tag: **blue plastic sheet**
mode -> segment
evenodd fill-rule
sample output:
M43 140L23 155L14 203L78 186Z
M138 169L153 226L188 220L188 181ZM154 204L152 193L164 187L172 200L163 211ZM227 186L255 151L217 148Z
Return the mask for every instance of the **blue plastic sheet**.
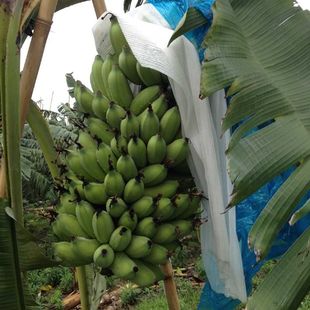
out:
M256 263L256 258L253 252L248 249L247 240L248 234L257 217L270 199L276 191L283 183L294 169L292 168L286 172L275 178L237 206L236 208L237 228L237 233L240 245L242 256L245 280L246 281L247 293L250 294L252 287L252 279L266 261L281 256L302 233L310 224L310 216L306 217L293 226L286 224L280 232L278 237L267 258L263 261L259 263ZM200 303L198 307L199 310L230 310L235 308L240 302L231 298L227 298L223 294L219 294L213 291L208 283L206 283L203 289L201 296ZM301 206L310 196L309 192L302 200L297 208Z
M211 24L213 15L212 14L211 7L215 0L205 0L203 1L195 0L149 0L146 2L153 4L160 13L166 20L168 22L172 29L175 29L178 24L180 20L187 11L189 7L193 7L197 9L205 16L207 20L207 24L185 34L186 37L191 41L198 51L200 60L203 60L204 56L204 50L201 46L206 33L209 28Z
M293 167L275 178L241 203L236 208L237 233L242 256L245 280L248 294L250 294L252 287L252 279L262 266L267 260L281 256L302 233L310 225L310 214L291 227L287 223L280 233L266 260L256 264L256 258L253 252L248 249L247 240L249 232L259 214L276 191L293 171ZM160 13L174 30L189 7L196 7L207 18L208 22L205 26L200 27L186 34L186 37L195 45L201 61L203 59L204 51L201 44L212 22L212 15L211 6L215 0L148 0ZM230 310L235 308L241 301L229 298L222 294L219 294L213 291L207 282L203 289L198 307L199 310ZM298 209L310 196L309 192L302 200L297 207Z

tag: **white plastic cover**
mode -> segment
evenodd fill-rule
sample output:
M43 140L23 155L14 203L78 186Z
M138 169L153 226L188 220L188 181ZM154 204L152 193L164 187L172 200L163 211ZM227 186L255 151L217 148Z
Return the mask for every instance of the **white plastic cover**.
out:
M117 17L124 34L137 60L143 65L160 71L168 76L173 92L181 113L183 134L191 140L189 164L197 186L204 192L208 199L203 201L204 212L201 220L208 219L201 227L201 245L204 264L209 281L213 290L244 302L247 298L240 251L236 232L234 208L223 215L224 210L228 203L231 187L226 168L225 150L228 136L226 134L221 140L220 125L226 109L226 103L223 91L218 92L206 100L199 100L201 67L197 52L189 40L182 36L177 39L167 48L168 42L173 32L165 20L151 4L146 4L125 14L113 12ZM93 32L98 53L103 57L112 51L108 33L110 25L109 19L105 12L93 27Z

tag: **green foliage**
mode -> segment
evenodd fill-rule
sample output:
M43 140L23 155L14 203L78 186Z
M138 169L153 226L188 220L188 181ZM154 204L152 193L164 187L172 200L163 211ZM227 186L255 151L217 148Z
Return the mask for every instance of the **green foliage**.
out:
M29 288L32 295L36 296L36 301L43 309L47 309L52 306L54 306L58 309L62 309L62 303L63 295L70 292L73 289L74 277L73 273L71 269L66 267L55 267L51 268L47 268L42 270L37 270L28 272L27 276Z
M186 266L186 265L191 263L196 262L198 256L200 256L201 251L200 244L194 232L193 234L189 237L183 240L181 246L176 249L175 252L171 258L172 264L175 267Z
M217 0L213 8L213 24L205 39L206 53L202 70L201 87L201 95L210 96L216 91L224 88L231 101L222 125L223 133L239 123L238 128L233 132L227 151L230 177L233 183L233 191L229 207L234 206L274 178L291 167L295 169L273 196L259 216L249 233L248 242L254 250L258 260L266 257L278 234L294 213L295 208L310 188L310 141L309 129L310 111L309 107L310 93L308 86L310 82L309 34L310 12L293 5L293 0L284 1L280 0L271 1L265 0L250 1L244 0ZM272 305L272 309L296 308L310 288L309 283L310 266L308 258L301 264L298 252L308 242L302 238L291 247L254 293L247 305L247 309L265 309Z
M137 301L142 292L143 291L139 288L132 286L134 285L128 284L122 288L120 295L120 298L123 306L126 306L135 304Z

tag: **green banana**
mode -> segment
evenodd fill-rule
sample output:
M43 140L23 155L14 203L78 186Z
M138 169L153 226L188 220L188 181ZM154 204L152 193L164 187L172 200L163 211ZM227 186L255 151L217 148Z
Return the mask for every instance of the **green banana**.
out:
M141 258L146 256L150 254L153 245L152 241L148 238L144 236L139 236L133 235L130 243L125 252L129 257L134 258Z
M80 152L76 150L68 150L68 153L66 157L66 162L70 170L71 170L79 177L84 177L86 180L91 181L95 181L95 177L94 179L83 167L81 162L82 160L82 158Z
M76 217L79 224L82 228L87 234L89 236L93 238L95 238L95 236L92 225L92 219L95 212L95 210L92 206L92 205L85 201L81 201L76 204Z
M63 261L62 263L63 265L74 266L78 266L83 265L83 263L75 253L73 250L73 244L70 242L63 241L61 242L54 243L52 244L54 255Z
M138 221L138 218L134 211L131 209L129 210L124 212L121 216L118 221L118 226L124 226L133 231L137 225Z
M129 256L124 253L121 252L115 253L115 257L113 263L109 267L115 276L122 279L132 279L138 271L138 268L134 261L128 257Z
M149 163L152 164L159 164L163 161L166 156L166 152L167 148L165 140L162 138L160 134L156 134L150 138L147 144L147 158Z
M110 145L111 149L116 157L120 157L122 153L127 152L127 142L126 138L118 134L111 140L111 141Z
M112 98L111 99L115 102L121 106L126 109L129 109L131 103L133 99L133 95L129 84L128 81L123 73L117 64L113 64L111 72L109 73L108 80L109 90Z
M137 60L128 45L124 45L122 50L120 54L119 53L118 62L119 66L123 72L126 76L128 80L138 85L142 85L143 83L138 74L136 66L137 64Z
M143 257L143 261L145 261L154 265L164 264L168 261L169 257L169 252L165 247L158 244L154 244L154 242L150 252L148 256Z
M98 148L96 152L96 155L97 161L102 170L106 173L110 172L109 171L109 160L111 160L114 167L116 164L117 160L114 154L109 145L105 144L106 143L101 143Z
M75 202L76 198L75 195L67 194L69 193L65 193L60 197L60 201L58 205L57 206L57 210L56 208L57 213L65 213L75 215L75 208L76 204Z
M161 135L165 140L167 144L171 143L174 139L179 130L181 124L181 120L180 115L178 108L175 106L167 110L163 116L160 121L160 133Z
M96 149L97 147L97 142L89 133L84 131L80 131L78 137L76 141L75 141L79 148L83 147L89 149Z
M116 196L121 196L123 192L125 187L125 183L123 179L121 174L116 170L115 170L111 161L109 162L110 166L110 170L107 174L104 181L105 185L105 190L108 196L113 196L118 195Z
M152 68L144 67L139 63L137 61L136 70L137 68L137 72L140 78L146 86L149 86L162 84L163 81L162 80L161 74L160 72L153 69Z
M121 198L115 196L110 198L109 198L106 204L106 209L109 214L114 218L119 218L127 209L128 208L126 204Z
M165 165L159 164L155 164L147 166L142 170L143 177L143 180L145 187L149 187L157 185L161 183L166 179L167 175L167 169Z
M168 105L166 96L163 92L157 99L153 101L151 105L154 112L155 112L159 119L163 118L162 117L168 109Z
M95 92L99 91L99 87L98 86L94 80L94 78L91 72L90 77L90 81L91 87L93 91L94 92Z
M193 230L194 226L192 221L190 220L175 220L177 221L173 221L170 223L176 227L176 229L177 237L180 238L185 237L185 236L190 234Z
M153 242L161 244L167 244L172 242L176 240L177 236L177 231L175 226L169 223L165 223L158 226L155 234L152 239L154 241Z
M138 174L138 176L129 180L126 184L124 190L124 199L128 204L132 203L136 201L142 197L144 193L144 184L141 177Z
M136 115L136 116L140 114L155 100L160 96L161 92L161 87L157 85L153 86L151 86L144 89L139 92L134 98L131 103L130 107L130 111Z
M56 219L57 225L57 229L62 235L67 237L68 238L80 236L81 237L87 238L89 237L85 231L82 228L78 222L76 216L70 214L66 214L64 213L62 214L58 214L57 218Z
M73 192L78 194L78 195L81 199L85 199L85 196L83 186L83 181L79 180L75 180L70 182L70 188L72 188Z
M138 175L138 171L136 167L135 163L131 156L130 156L127 154L122 154L118 159L116 164L116 168L118 172L122 175L123 178L126 182L131 179L137 176Z
M111 235L109 242L109 244L112 248L114 251L119 252L124 251L130 243L131 242L132 234L130 229L124 226L119 226L119 227L115 229Z
M95 116L104 121L106 120L106 113L109 107L110 100L104 96L102 95L101 91L97 91L95 94L95 95L92 102L92 108L95 115Z
M67 240L69 241L72 237L73 236L68 235L61 225L63 225L57 221L54 221L51 226L52 226L52 230L54 234L55 235L57 236L57 240L61 240L62 241Z
M95 178L97 181L102 182L104 181L106 173L101 169L97 161L96 152L96 150L92 149L83 148L80 152L82 166L88 174Z
M147 144L151 137L159 133L159 120L157 116L153 111L151 105L148 108L147 112L141 117L140 122L140 135L142 140Z
M110 89L109 91L108 77L112 69L113 63L114 65L113 55L109 54L108 54L105 59L102 65L101 70L101 74L103 82L103 87L105 91L104 94L109 100L113 99L111 97Z
M146 217L139 221L134 232L137 235L146 236L144 237L152 238L155 234L157 230L157 228L159 224L158 220L152 217Z
M140 260L135 259L134 261L137 266L138 270L135 274L135 276L130 280L134 283L141 287L144 287L153 285L157 280L157 278L155 274L152 270L151 268L150 268L144 263Z
M112 219L108 212L104 211L99 212L101 213L95 213L93 216L92 220L92 224L93 230L97 240L101 243L108 243L112 234L114 230L114 224Z
M108 198L105 189L106 188L105 183L99 183L91 182L83 186L85 198L87 201L93 204L98 205L104 205L106 202Z
M95 251L98 247L100 245L98 241L95 239L88 239L79 237L74 240L72 244L73 246L73 251L80 261L81 260L85 265L93 262L93 256Z
M202 195L199 193L193 193L191 194L190 195L190 200L188 208L181 214L179 215L179 219L187 219L197 214L199 214L200 204L200 203L202 199Z
M124 45L127 45L127 41L126 40L119 24L116 17L114 16L110 18L111 24L111 25L109 33L111 43L114 50L117 55L121 55L120 54Z
M75 98L77 102L78 106L78 108L81 112L86 113L90 115L92 115L94 114L92 108L92 101L94 96L90 90L79 81L76 81L75 90L74 89Z
M166 197L171 198L176 193L179 186L180 185L178 181L176 180L167 180L162 183L158 185L151 187L145 188L144 193L144 195L150 196L154 198L161 194L162 197Z
M129 140L127 148L128 148L128 153L133 159L137 167L137 168L141 168L145 167L147 161L146 150L146 146L142 140L139 137L135 136Z
M153 212L155 209L155 205L153 201L153 198L149 196L144 196L132 204L132 208L137 215L139 219L145 218L146 217L153 213Z
M175 210L175 208L172 203L170 199L162 197L157 202L155 211L152 215L152 216L157 218L161 221L164 221L168 219L174 214Z
M100 55L96 55L92 65L91 74L91 79L93 83L93 89L95 92L99 91L103 94L106 94L106 89L105 89L102 77L102 66L104 62Z
M87 120L87 125L88 129L92 136L99 138L101 141L107 144L110 144L111 141L114 136L114 134L113 132L107 123L97 118L91 117L90 116Z
M113 102L110 102L109 107L106 113L106 119L108 124L113 128L120 129L120 125L121 121L126 115L126 111L119 105Z
M119 66L128 79L129 80L135 84L140 85L144 84L143 83L138 74L136 68L137 60L128 46L129 45L124 45L118 59L119 65Z
M186 138L183 138L175 140L167 146L167 150L166 161L169 165L171 167L177 166L185 160L186 160L189 151L188 142L189 140Z
M172 202L175 207L175 210L173 214L169 219L175 219L177 218L187 210L190 204L190 198L188 194L181 194L179 193L172 198Z
M95 264L96 265L102 268L106 268L110 266L113 263L115 256L113 249L107 244L103 244L96 249L93 256L93 260Z
M129 111L127 111L126 116L121 122L120 125L120 129L121 135L128 139L128 141L131 137L136 135L137 137L139 134L139 122L136 116L134 115Z
M149 263L150 262L143 261L143 262L145 265L147 267L153 272L156 278L156 282L160 281L165 279L166 277L161 268L160 267L160 266Z

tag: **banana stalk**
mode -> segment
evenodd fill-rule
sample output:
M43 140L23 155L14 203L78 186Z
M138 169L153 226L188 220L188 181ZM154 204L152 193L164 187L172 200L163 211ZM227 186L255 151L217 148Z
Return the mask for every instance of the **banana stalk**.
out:
M19 46L17 45L19 24L23 5L23 1L2 1L0 7L0 21L1 25L0 32L0 97L3 137L3 145L4 157L2 161L2 166L0 178L0 198L8 197L9 202L13 209L16 220L23 224L22 188L21 181L20 152L19 135L20 134L19 119L19 66L20 62L19 53ZM15 228L11 220L4 215L5 223L0 227L5 229L5 224L11 228L11 233L9 237L7 246L11 245L14 250L11 257L1 257L2 264L8 264L7 270L12 270L14 274L6 275L2 273L2 277L8 276L13 278L14 285L10 293L14 301L14 307L19 310L25 308L25 299L17 249ZM3 303L5 296L0 296L0 306L5 307ZM6 284L2 289L2 294L4 293L9 284ZM0 204L1 212L4 212L4 205ZM6 251L5 247L2 252Z

